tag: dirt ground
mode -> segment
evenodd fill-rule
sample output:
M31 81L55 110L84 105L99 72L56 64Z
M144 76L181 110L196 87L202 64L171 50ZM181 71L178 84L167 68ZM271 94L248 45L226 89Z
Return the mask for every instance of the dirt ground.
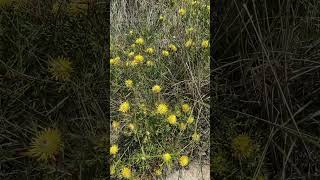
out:
M195 163L191 163L187 169L180 170L175 172L163 179L167 180L210 180L210 168L209 164L202 164L202 167L199 163L193 162Z

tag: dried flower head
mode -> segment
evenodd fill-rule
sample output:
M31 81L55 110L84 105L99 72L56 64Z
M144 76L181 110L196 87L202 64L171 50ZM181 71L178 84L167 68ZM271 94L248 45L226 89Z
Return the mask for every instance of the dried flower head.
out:
M67 58L62 57L58 57L58 58L53 59L50 61L49 62L49 71L56 80L67 81L69 81L71 76L71 74L73 71L72 65L71 61Z
M38 159L38 160L42 160L46 161L51 159L55 159L55 155L57 155L61 149L62 145L61 135L59 130L55 129L50 129L50 128L42 131L34 138L30 148L28 152L28 156L29 155Z

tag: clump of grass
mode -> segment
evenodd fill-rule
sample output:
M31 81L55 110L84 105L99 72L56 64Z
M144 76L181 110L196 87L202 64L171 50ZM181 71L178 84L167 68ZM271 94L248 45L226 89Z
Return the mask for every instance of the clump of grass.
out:
M107 177L104 160L108 154L105 150L109 140L109 125L106 121L108 110L108 99L107 88L108 75L106 55L107 46L106 35L108 23L105 17L107 8L104 2L95 3L91 1L87 9L76 15L67 13L61 9L54 13L51 11L55 1L36 1L25 0L21 1L15 1L5 6L0 6L0 79L1 83L0 92L0 123L1 143L0 154L1 158L0 179L86 179Z
M314 94L319 91L318 81L319 73L313 70L318 68L318 58L319 52L316 43L315 35L319 35L318 18L314 19L314 15L319 15L319 1L285 1L279 3L268 1L246 1L242 2L236 1L220 1L220 6L217 7L216 26L217 32L214 36L216 61L212 70L214 77L212 82L216 94L214 107L215 111L214 121L215 125L212 130L211 145L214 160L218 161L221 154L231 165L222 172L216 171L223 168L216 165L217 170L213 170L217 179L228 177L232 179L295 179L299 178L316 179L316 169L310 168L315 159L319 159L320 154L310 152L319 152L319 142L314 140L319 139L319 134L317 130L320 124L316 122L309 116L319 111Z
M168 175L173 170L187 167L192 162L201 159L208 159L208 136L209 130L208 121L209 101L205 95L210 92L204 90L209 80L209 13L208 9L209 1L201 0L195 4L190 1L179 1L163 0L149 5L150 1L132 1L134 11L130 12L124 1L111 1L111 85L111 106L112 132L111 143L120 145L118 154L110 159L110 163L114 169L112 176L119 178L124 177L121 168L126 167L131 167L131 177L145 179ZM186 32L189 27L197 28L193 33ZM185 42L192 38L191 46L186 47ZM139 18L139 22L134 20Z

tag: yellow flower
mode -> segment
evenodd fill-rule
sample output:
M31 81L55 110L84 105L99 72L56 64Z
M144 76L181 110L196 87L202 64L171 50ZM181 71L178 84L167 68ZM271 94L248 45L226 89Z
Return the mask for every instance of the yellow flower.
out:
M134 48L137 46L134 44L133 44L129 47Z
M179 125L179 129L182 131L184 131L187 127L188 126L184 123L180 123Z
M210 11L210 5L208 5L206 6L208 11Z
M138 62L134 60L130 62L130 64L133 68L134 67L139 64L138 63Z
M169 153L165 153L163 156L164 163L165 162L170 162L171 158L171 155Z
M184 16L186 13L186 9L182 8L181 9L180 8L178 12L180 16Z
M197 1L192 1L191 5L192 4L193 5L197 4Z
M156 176L160 176L162 174L162 170L159 168L160 169L156 169L155 172Z
M208 48L209 44L209 41L207 40L203 40L201 46L204 48Z
M116 130L120 128L120 123L117 121L113 121L112 124L112 128Z
M72 65L71 61L67 58L61 57L59 57L54 59L50 61L49 62L49 71L56 80L67 81L69 81L71 76L71 74L73 71Z
M185 43L185 47L189 48L190 47L194 44L193 43L192 39L190 39Z
M180 157L179 162L180 166L184 167L188 165L189 163L189 158L186 156L184 155Z
M156 112L159 114L166 114L168 112L168 108L166 104L159 104L157 107Z
M187 29L186 32L188 34L192 32L194 32L194 28L192 27L191 27Z
M131 131L134 131L135 129L135 125L133 123L129 123L129 125L128 126Z
M254 149L253 150L253 145L251 139L248 135L242 134L234 138L232 142L232 147L234 151L235 156L239 158L245 158L250 157Z
M134 52L130 52L129 54L128 52L128 57L133 57L135 53Z
M129 32L130 35L133 35L134 32L131 30Z
M166 57L169 56L169 52L165 50L163 50L162 53L162 55Z
M183 104L182 107L182 111L185 112L185 113L190 111L191 109L189 105L187 104Z
M177 47L175 45L171 44L170 43L169 48L174 52L178 51L177 50Z
M116 169L114 165L113 164L110 168L110 175L114 175L116 173Z
M125 84L127 88L132 88L133 86L133 81L130 79L129 79L125 81Z
M147 53L152 54L154 53L154 49L152 48L147 48L146 51Z
M112 155L116 155L118 152L118 146L116 145L112 145L110 148L110 154Z
M164 20L164 16L160 15L159 20L162 21Z
M50 129L50 128L42 131L34 138L30 148L27 154L38 159L38 160L42 160L46 161L50 159L55 159L55 155L58 154L61 149L62 145L61 134L59 130L55 129Z
M138 45L144 45L144 39L140 37L141 38L136 39L135 43Z
M153 66L154 64L154 62L150 60L147 61L147 66Z
M124 167L122 170L122 176L127 179L131 178L132 174L131 169L127 167Z
M176 124L176 120L177 121L176 115L172 114L168 116L167 120L169 123L170 124Z
M136 61L138 63L142 63L144 61L144 57L141 55L139 54L134 57L134 61Z
M199 134L195 132L192 136L192 140L196 142L199 142L200 140L200 135Z
M187 120L187 122L188 124L192 124L194 121L194 117L193 116L189 116Z
M120 57L116 57L111 59L110 60L110 64L113 65L119 65L120 63Z
M124 101L126 102L121 103L119 109L119 111L125 113L129 111L130 107L130 105L128 101Z
M152 87L152 91L155 93L159 93L161 91L161 87L158 85L156 85Z

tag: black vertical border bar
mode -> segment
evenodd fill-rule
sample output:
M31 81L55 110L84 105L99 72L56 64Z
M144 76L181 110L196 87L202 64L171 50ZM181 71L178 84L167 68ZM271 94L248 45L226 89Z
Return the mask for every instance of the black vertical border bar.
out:
M110 89L111 85L110 78L110 37L110 27L111 23L110 18L110 5L111 0L104 0L106 4L106 8L105 15L107 23L106 31L105 33L106 53L106 60L105 58L106 66L106 79L107 85L106 89L107 95L106 93L107 99L107 115L106 120L108 125L107 128L107 132L106 132L109 136L107 139L107 145L108 145L107 149L111 148L110 147L110 120ZM108 178L106 179L110 179L110 165L109 163L110 155L107 150L106 168L105 170Z

